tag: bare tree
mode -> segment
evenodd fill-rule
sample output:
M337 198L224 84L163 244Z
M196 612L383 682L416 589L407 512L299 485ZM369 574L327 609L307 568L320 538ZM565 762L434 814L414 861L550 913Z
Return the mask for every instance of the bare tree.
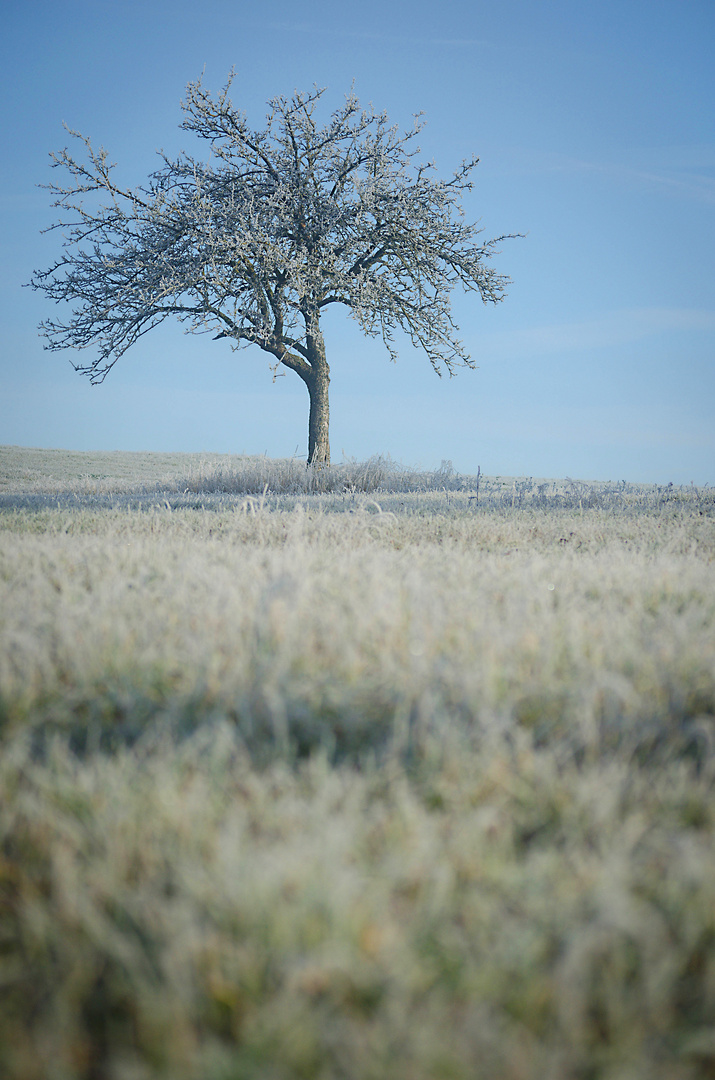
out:
M465 221L460 199L479 159L466 160L448 181L436 179L433 165L414 164L419 116L412 130L402 133L371 107L363 110L352 92L321 128L315 115L323 90L272 99L265 129L254 132L229 98L233 73L221 93L213 98L200 81L188 84L182 128L209 142L210 160L205 164L182 152L174 161L161 152L163 166L136 190L117 185L105 149L94 150L89 139L68 129L86 147L82 162L65 149L52 156L54 166L69 170L69 186L48 185L61 219L49 228L64 232L63 256L47 270L35 272L30 284L55 300L72 304L67 320L49 319L40 325L51 349L97 349L94 360L74 367L98 384L132 344L169 316L175 316L191 330L231 339L234 348L255 344L275 359L274 374L281 366L295 372L307 386L310 401L308 461L329 464L329 372L320 315L331 303L344 305L367 336L382 338L393 360L396 356L394 336L398 327L425 352L438 375L459 365L474 366L458 339L450 308L450 292L457 282L489 303L501 300L508 280L487 264L501 239L479 242L480 228Z

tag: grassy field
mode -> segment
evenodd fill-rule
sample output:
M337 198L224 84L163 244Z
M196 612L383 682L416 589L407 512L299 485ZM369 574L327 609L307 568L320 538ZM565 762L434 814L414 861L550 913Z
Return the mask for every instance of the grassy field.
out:
M311 475L300 462L190 455L75 454L0 447L0 1076L12 1080L657 1080L715 1078L715 495L708 489L456 475L447 462L434 474L411 472L379 458Z

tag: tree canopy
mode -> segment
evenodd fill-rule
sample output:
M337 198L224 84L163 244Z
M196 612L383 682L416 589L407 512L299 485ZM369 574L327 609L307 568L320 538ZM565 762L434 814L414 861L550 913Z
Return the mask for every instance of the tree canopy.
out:
M52 156L52 165L69 173L69 183L47 185L61 214L51 227L64 233L62 256L47 270L35 272L30 284L56 301L70 302L69 314L40 324L50 349L93 349L92 359L73 366L97 384L136 341L168 317L177 317L191 331L229 339L235 348L252 344L270 355L275 370L289 368L305 382L310 398L308 461L329 462L329 368L320 320L329 304L344 305L366 335L382 338L392 359L396 357L395 333L400 330L425 353L438 375L472 363L461 342L451 313L450 294L456 285L477 293L486 304L502 300L508 280L489 263L503 237L482 242L479 225L465 221L460 197L471 188L477 157L464 162L448 180L438 179L434 165L416 162L420 118L406 133L391 125L385 113L362 107L352 91L321 127L318 117L323 88L271 100L264 129L255 131L229 98L233 73L222 91L213 97L200 80L187 85L182 128L209 145L209 161L199 161L185 151L173 159L161 153L162 166L135 190L118 185L106 151L70 128L69 133L85 147L80 160L66 148Z

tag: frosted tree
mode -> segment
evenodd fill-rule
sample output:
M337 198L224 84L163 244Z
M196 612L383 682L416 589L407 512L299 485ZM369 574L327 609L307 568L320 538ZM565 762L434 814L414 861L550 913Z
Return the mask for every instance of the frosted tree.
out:
M329 463L329 367L320 319L329 304L343 305L368 337L381 337L393 360L396 356L395 333L399 330L424 351L438 375L473 363L460 342L450 308L450 292L458 284L490 303L502 300L507 280L488 263L501 239L480 242L481 229L465 220L461 202L478 159L465 161L448 181L436 178L434 166L416 163L419 118L407 133L389 124L386 114L361 106L352 92L322 127L317 120L323 89L271 100L265 129L253 130L229 97L233 74L220 94L213 97L200 81L188 84L182 128L209 144L208 163L182 153L173 160L161 152L162 167L136 190L119 186L105 149L94 150L89 138L67 129L84 147L80 160L66 148L52 157L53 166L69 172L69 184L49 184L60 219L49 228L64 232L62 255L48 270L35 272L30 284L57 302L69 302L69 315L40 324L50 349L93 350L94 358L74 368L98 384L135 341L169 317L177 317L190 331L230 340L234 348L253 345L270 355L274 373L289 368L304 381L310 398L308 462Z

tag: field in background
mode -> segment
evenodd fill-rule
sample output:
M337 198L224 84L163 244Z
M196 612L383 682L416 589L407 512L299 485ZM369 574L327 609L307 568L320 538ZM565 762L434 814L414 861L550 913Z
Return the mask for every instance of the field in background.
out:
M610 505L651 506L673 496L673 485L629 485L625 482L586 482L569 479L559 481L520 477L494 477L459 475L447 460L433 473L406 468L378 455L363 463L349 461L324 469L310 469L302 459L272 459L262 456L112 452L85 452L35 449L7 446L0 448L0 508L23 505L77 505L89 499L89 506L146 506L159 496L168 497L171 507L204 505L216 508L219 504L212 496L266 494L271 496L311 494L424 493L461 493L482 506L562 505ZM677 488L678 497L700 499L700 490ZM713 492L706 488L701 495L706 503L712 500Z
M0 1075L19 1078L350 1078L565 1080L706 1078L715 1075L715 501L712 490L458 476L446 462L434 475L405 470L379 458L313 474L300 462L179 455L82 454L4 448L0 450Z

